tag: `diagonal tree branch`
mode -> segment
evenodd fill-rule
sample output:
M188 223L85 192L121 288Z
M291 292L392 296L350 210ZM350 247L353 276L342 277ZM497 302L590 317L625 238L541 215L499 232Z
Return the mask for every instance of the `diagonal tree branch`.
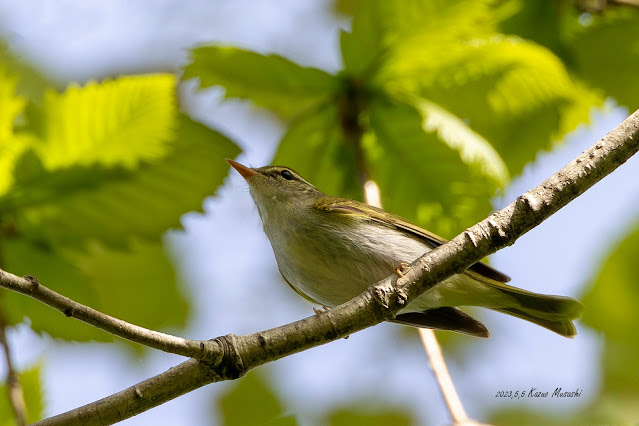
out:
M436 283L464 270L484 257L512 244L522 235L542 222L621 165L639 150L639 109L602 139L544 182L519 197L509 205L468 229L450 241L416 260L401 279L394 274L378 283L350 301L323 314L265 331L244 336L227 335L213 340L211 352L206 361L189 360L161 374L111 396L40 422L43 425L76 424L109 424L128 418L208 383L239 377L251 369L263 364L340 338L393 317L401 308ZM0 284L4 284L8 274L0 274Z
M0 269L0 286L31 297L61 312L68 317L75 318L112 334L152 348L197 359L201 359L207 352L206 347L209 341L190 340L147 329L110 316L72 300L44 286L33 276L20 277Z

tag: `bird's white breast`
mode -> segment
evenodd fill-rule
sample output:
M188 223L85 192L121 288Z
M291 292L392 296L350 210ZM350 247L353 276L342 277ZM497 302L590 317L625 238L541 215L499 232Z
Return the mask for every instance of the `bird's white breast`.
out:
M372 284L388 276L403 262L411 262L430 250L429 246L417 238L400 231L361 221L358 226L350 227L348 233L343 232L344 224L331 225L314 223L310 226L297 224L291 219L287 224L283 224L286 232L270 232L269 227L265 225L265 230L273 247L280 271L289 284L299 291L317 302L331 307L345 302L363 291Z

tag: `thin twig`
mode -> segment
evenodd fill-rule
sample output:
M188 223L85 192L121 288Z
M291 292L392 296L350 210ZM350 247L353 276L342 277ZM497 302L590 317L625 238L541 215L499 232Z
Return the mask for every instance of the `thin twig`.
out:
M467 424L470 420L456 391L454 384L450 375L441 349L434 332L432 329L418 328L417 330L429 360L435 376L454 424ZM382 208L381 197L381 192L378 185L373 180L367 180L363 186L365 203L375 207Z
M7 324L2 305L0 303L0 344L3 348L7 370L7 388L9 401L14 414L15 420L17 426L23 426L27 424L27 410L23 391L18 373L14 370L9 342L6 335L6 330Z
M612 3L616 3L616 4L628 6L635 7L639 8L639 1L635 0L608 0Z
M240 377L252 368L340 338L393 317L400 310L432 286L466 269L483 258L513 243L520 237L552 215L620 166L639 150L639 109L597 143L538 186L522 195L506 207L471 227L448 242L429 252L411 264L402 279L393 273L348 302L325 313L269 330L244 336L227 335L213 340L218 353L208 362L190 360L159 375L111 396L43 421L38 424L55 425L111 424L135 415L208 383ZM0 284L6 279L6 274L0 274Z
M460 398L459 397L449 372L439 344L432 329L419 328L418 331L423 346L427 354L446 404L453 420L453 424L467 424L470 420L466 413Z
M87 306L83 305L52 290L41 284L35 276L20 277L0 269L0 286L31 297L61 312L68 317L72 317L109 333L140 344L167 352L190 357L200 359L207 353L206 348L210 343L205 341L186 339L147 329L107 315Z

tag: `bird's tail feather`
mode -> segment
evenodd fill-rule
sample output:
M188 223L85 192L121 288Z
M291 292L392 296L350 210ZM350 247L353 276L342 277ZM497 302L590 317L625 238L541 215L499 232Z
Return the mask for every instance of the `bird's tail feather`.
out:
M393 322L416 327L453 331L478 337L488 338L490 335L486 327L481 323L459 309L452 307L441 307L439 308L431 309L420 312L412 312L397 315Z
M584 309L583 305L578 301L570 297L538 294L500 283L494 286L515 299L519 305L515 307L493 308L493 310L526 320L555 332L563 336L572 338L577 334L576 329L572 321L580 317Z

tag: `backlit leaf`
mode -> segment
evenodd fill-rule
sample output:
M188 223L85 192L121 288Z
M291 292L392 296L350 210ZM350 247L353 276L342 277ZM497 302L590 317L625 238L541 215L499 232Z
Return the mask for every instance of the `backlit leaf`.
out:
M526 163L532 160L538 151L550 148L566 131L571 130L580 122L587 122L589 106L598 98L573 82L561 61L548 50L535 44L513 37L495 36L462 43L422 46L407 44L395 50L395 61L389 61L376 77L378 85L385 87L392 93L414 93L439 105L466 122L470 128L490 142L507 164L511 175L518 174Z
M570 46L573 50L573 70L583 80L593 86L602 89L606 95L614 97L619 103L626 106L632 111L639 108L639 82L636 77L639 69L639 10L635 7L626 7L616 11L610 10L601 16L595 17L590 25L575 34L574 38L570 40Z
M4 239L0 248L4 255L6 268L20 275L28 274L37 276L46 286L74 300L115 317L156 330L184 326L188 313L188 305L178 286L175 271L162 246L157 243L143 243L135 240L127 250L113 251L93 242L85 252L58 246L53 250L20 240ZM86 341L90 340L111 341L115 337L75 319L67 317L58 311L40 302L20 294L6 291L1 302L11 324L23 322L26 318L34 331L67 340Z
M163 232L170 228L178 227L180 216L188 211L200 210L203 199L214 192L228 172L228 165L222 160L226 157L234 157L240 151L228 139L185 116L180 116L176 133L177 137L166 157L142 163L137 171L114 169L76 167L53 171L37 170L16 184L17 188L5 202L17 210L20 231L28 238L48 241L52 244L77 246L94 239L111 246L126 246L131 237L158 241ZM35 202L31 199L52 183L60 185L43 192ZM25 193L28 201L13 198Z
M169 151L175 125L175 76L168 74L154 74L156 75L127 76L98 84L92 81L83 87L71 86L61 95L50 89L45 94L42 108L34 108L30 115L30 121L39 140L35 147L46 169L53 170L73 166L87 166L91 165L135 167L142 161L149 161L162 157Z
M370 130L365 136L363 142L372 177L380 187L385 208L423 225L443 235L448 235L473 222L490 211L489 199L500 186L494 175L484 174L487 169L499 170L500 166L490 165L490 149L458 120L450 120L450 116L438 107L435 118L426 116L428 109L420 111L413 105L385 98L377 98L369 107ZM481 151L470 148L471 143L463 142L463 149L450 149L453 139L471 137L476 148L481 145L483 150L479 157L473 157ZM448 141L444 140L439 136L445 125L452 127L443 132ZM443 118L449 121L440 121L436 127L432 124ZM498 157L492 156L499 164Z
M339 127L337 111L332 106L298 117L291 123L287 132L281 141L273 163L292 167L320 190L330 195L337 195L355 198L361 198L361 191L358 185L353 152L343 138Z
M390 2L382 0L358 1L351 32L342 32L340 40L345 73L352 76L370 75L387 60L386 55L398 44L402 44L409 40L420 45L424 40L459 40L471 35L475 36L484 34L492 29L489 11L490 2L482 0L478 1L468 0L438 1L428 0L410 0L399 2Z
M26 138L14 134L14 122L18 114L20 114L25 105L25 100L15 94L18 78L12 75L0 64L0 196L8 191L13 182L13 171L16 160L27 147Z
M338 80L326 72L313 68L301 66L278 55L265 55L232 47L214 46L202 46L192 50L192 63L185 67L183 78L188 79L197 77L201 88L213 86L223 86L226 92L226 97L246 99L261 107L267 108L285 118L289 118L326 99L337 89Z

